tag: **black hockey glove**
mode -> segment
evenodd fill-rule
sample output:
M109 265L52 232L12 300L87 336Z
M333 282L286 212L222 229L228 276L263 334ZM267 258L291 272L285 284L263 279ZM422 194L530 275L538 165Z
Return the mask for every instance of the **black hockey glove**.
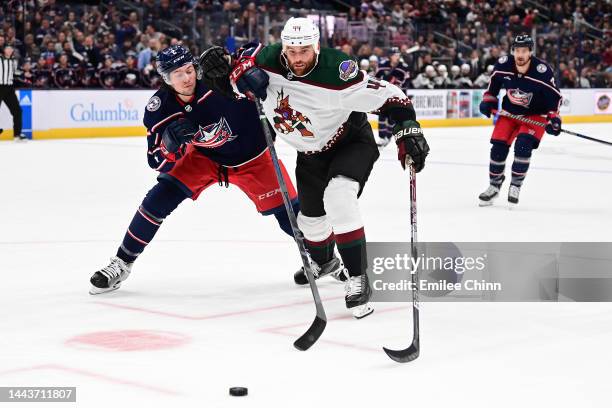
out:
M208 88L219 93L228 98L233 99L237 99L233 90L228 77L231 70L230 61L231 63L231 57L223 47L213 46L204 51L199 58L199 64L202 70L202 80Z
M214 78L224 77L228 76L231 70L230 61L231 63L231 58L224 48L217 46L212 46L202 53L199 58L199 64L202 70L204 76L211 79Z
M547 133L552 135L557 136L559 135L561 131L561 127L562 123L561 118L558 114L554 112L550 112L547 116L547 123L545 129Z
M484 93L482 101L479 106L479 109L482 114L488 118L490 117L493 112L493 115L498 108L498 98L487 93Z
M413 165L416 172L420 172L424 167L426 158L430 150L427 142L423 135L421 127L417 121L407 120L393 126L393 133L398 149L398 158L404 170L408 166Z
M175 153L186 143L191 142L198 129L189 119L180 119L170 123L163 132L162 137L162 141L166 151L170 153Z

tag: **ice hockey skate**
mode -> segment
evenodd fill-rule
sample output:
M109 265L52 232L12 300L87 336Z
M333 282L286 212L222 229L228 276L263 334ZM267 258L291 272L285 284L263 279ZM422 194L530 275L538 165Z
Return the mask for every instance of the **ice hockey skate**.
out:
M481 207L490 206L494 204L495 199L499 196L500 188L499 186L491 184L484 192L479 195L479 201L480 199L479 206Z
M122 282L126 280L130 275L132 264L129 264L117 257L112 257L109 265L94 273L90 279L92 286L89 292L91 295L95 295L116 290L120 287Z
M369 284L369 280L366 272L359 276L348 276L348 271L345 272L347 279L345 283L345 300L346 306L352 313L356 319L360 319L372 314L374 310L369 301L372 292Z
M329 261L323 265L319 265L315 262L310 260L313 274L316 280L329 275L338 281L346 281L346 277L343 273L345 269L341 260L335 256ZM304 270L303 265L294 275L294 282L299 285L304 285L308 284L308 280Z
M508 200L510 208L516 207L515 206L519 203L520 186L512 185L510 185L508 193Z

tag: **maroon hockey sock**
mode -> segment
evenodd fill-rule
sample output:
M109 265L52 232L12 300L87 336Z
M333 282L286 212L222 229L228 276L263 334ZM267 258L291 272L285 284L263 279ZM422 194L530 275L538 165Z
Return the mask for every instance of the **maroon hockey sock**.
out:
M332 259L334 253L335 243L335 237L333 233L331 233L328 238L322 241L312 241L305 239L304 242L307 249L311 257L311 259L319 265L323 265Z
M367 267L366 248L366 242L364 228L362 228L349 232L341 234L336 234L336 240L341 257L344 264L348 271L350 276L359 276L365 273Z

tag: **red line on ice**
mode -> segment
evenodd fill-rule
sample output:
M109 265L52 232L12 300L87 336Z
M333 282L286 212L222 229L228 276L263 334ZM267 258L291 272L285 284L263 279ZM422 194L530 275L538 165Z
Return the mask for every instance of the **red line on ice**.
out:
M237 316L262 312L281 309L310 304L314 303L311 299L307 300L263 307L233 311L209 315L197 316L191 316L183 314L160 311L140 307L116 304L108 302L99 301L93 302L98 304L110 307L146 313L181 319L190 320L206 320ZM336 296L338 297L333 297L322 299L324 301L343 299L343 296Z
M262 332L292 337L298 337L300 335L286 330L297 327L307 327L310 322L303 322L300 323L261 329L258 331ZM323 343L349 348L380 353L381 349L372 347L362 346L357 344L325 339L326 338L321 338L319 341ZM411 308L408 306L400 306L382 310L376 310L373 314L381 314L399 311L400 310L405 310ZM328 322L342 320L353 320L353 317L348 313L328 318Z

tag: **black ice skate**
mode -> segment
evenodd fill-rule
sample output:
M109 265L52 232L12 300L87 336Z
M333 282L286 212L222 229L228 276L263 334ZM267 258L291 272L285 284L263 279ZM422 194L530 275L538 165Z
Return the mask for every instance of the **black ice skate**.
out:
M369 280L366 272L359 276L348 276L348 270L346 274L348 278L345 284L345 299L346 307L353 312L352 313L355 318L360 319L369 315L374 311L373 307L368 303L372 293L371 289L369 285Z
M509 201L511 207L517 205L519 201L520 187L521 186L511 185L510 186L508 193L508 203Z
M121 285L121 283L127 279L131 271L132 263L129 264L117 257L112 257L109 265L94 273L90 279L92 286L89 292L92 295L94 295L112 291L118 289Z
M328 275L339 281L345 281L346 277L343 272L345 269L343 263L335 256L329 261L323 265L319 265L315 262L311 260L312 271L316 281L317 280ZM299 285L305 285L309 283L303 267L301 267L294 275L294 282Z

